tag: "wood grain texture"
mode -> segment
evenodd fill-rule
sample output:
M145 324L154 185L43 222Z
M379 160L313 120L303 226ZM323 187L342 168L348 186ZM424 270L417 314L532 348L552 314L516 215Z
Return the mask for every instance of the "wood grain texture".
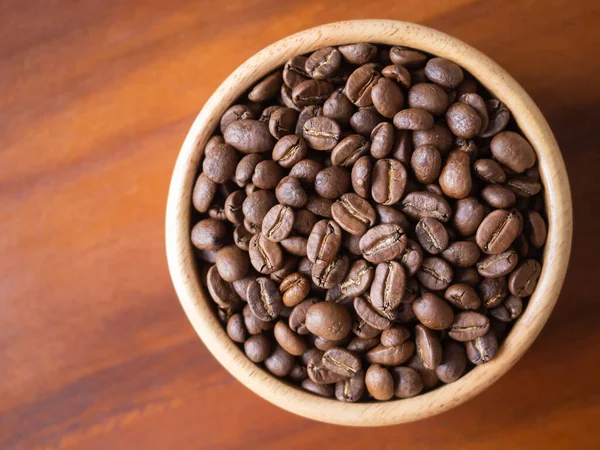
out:
M413 448L598 448L600 441L596 428L600 413L598 295L592 284L600 269L595 253L600 252L597 168L600 164L598 128L600 92L597 88L600 6L594 1L405 1L357 2L256 0L224 3L213 1L9 0L0 3L0 275L0 448L307 448L324 443L346 449L364 448L371 438L387 449L405 443ZM575 217L573 253L563 293L546 327L523 359L496 384L471 401L447 413L421 422L377 430L346 429L312 422L278 410L233 380L199 341L179 305L169 278L164 252L164 210L170 175L182 140L203 103L230 72L256 51L291 33L326 21L378 17L419 22L460 38L493 58L521 83L545 114L559 142L571 179Z
M528 95L509 74L482 53L454 38L428 27L405 22L385 20L353 20L333 23L309 29L284 38L254 55L233 72L218 88L205 104L186 137L176 163L169 191L166 219L166 247L170 272L177 294L192 325L209 350L233 376L260 396L289 411L311 419L334 424L366 427L392 425L427 418L448 410L474 397L496 381L513 366L529 347L546 323L560 292L569 260L572 232L571 196L565 167L556 140L541 113ZM320 48L354 42L369 42L412 47L452 60L467 70L508 107L521 130L535 149L545 192L548 215L548 235L544 251L543 270L526 309L517 321L493 361L476 368L455 382L414 398L390 401L349 404L316 396L283 382L249 360L239 347L229 339L214 310L214 303L200 283L190 233L192 191L203 150L220 118L231 104L265 76L294 56L308 53Z

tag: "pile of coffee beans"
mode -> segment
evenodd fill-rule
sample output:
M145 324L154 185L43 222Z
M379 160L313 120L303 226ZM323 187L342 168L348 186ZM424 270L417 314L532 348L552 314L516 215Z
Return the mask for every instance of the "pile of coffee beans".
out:
M230 338L241 346L248 358L272 373L313 393L349 402L408 398L459 378L476 365L491 361L537 285L547 230L542 188L533 147L520 133L507 107L454 62L408 48L359 43L320 49L308 55L297 56L259 82L222 115L219 128L204 147L204 156L193 191L194 216L191 240L197 251L199 272Z

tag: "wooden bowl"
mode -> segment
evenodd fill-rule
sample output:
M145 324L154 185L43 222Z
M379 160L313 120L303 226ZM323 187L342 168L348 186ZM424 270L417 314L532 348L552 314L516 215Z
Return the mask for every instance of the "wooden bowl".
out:
M354 426L380 426L408 422L439 414L473 398L497 380L513 366L530 346L547 320L556 302L566 273L572 239L572 207L568 179L559 148L546 120L527 93L507 72L483 54L462 42L445 34L420 25L390 20L359 20L334 23L313 28L282 39L251 57L229 76L209 99L193 124L183 144L173 173L168 199L166 219L166 242L168 262L173 282L183 308L199 336L218 361L237 379L260 396L278 406L296 414L319 421ZM475 368L457 381L413 398L377 403L345 403L308 393L273 376L249 360L236 344L230 340L215 313L205 290L201 285L190 237L191 194L204 146L228 106L260 79L295 55L303 54L325 46L348 44L356 42L368 42L411 47L452 60L468 71L508 106L521 129L535 149L544 186L549 226L542 273L535 292L493 361Z

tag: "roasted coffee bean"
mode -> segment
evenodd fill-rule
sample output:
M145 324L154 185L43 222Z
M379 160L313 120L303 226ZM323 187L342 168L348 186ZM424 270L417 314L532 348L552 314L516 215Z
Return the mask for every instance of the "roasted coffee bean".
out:
M497 99L490 99L485 102L489 118L489 123L487 128L484 132L480 134L480 137L487 138L494 136L504 129L510 120L510 112L506 106Z
M418 355L414 355L407 363L408 367L412 369L418 373L422 381L423 388L430 389L436 386L440 381L436 374L435 370L428 369L424 367L421 359Z
M314 187L316 193L322 197L328 199L336 199L349 190L351 183L349 171L340 166L334 166L323 169L316 176Z
M243 343L246 339L247 333L242 314L236 313L229 318L226 328L228 336L235 342L239 343Z
M341 66L342 62L342 56L339 50L333 47L324 47L312 53L305 63L305 71L312 78L320 80L325 80L335 73Z
M516 320L520 315L523 309L523 303L522 299L516 296L509 296L503 303L496 307L491 309L490 314L497 319L503 322L508 322Z
M403 199L401 206L402 211L410 218L414 220L418 220L428 218L433 218L443 223L449 222L452 212L450 206L446 200L441 195L426 191L411 192Z
M389 261L377 265L370 291L371 304L378 310L384 313L390 313L399 306L404 295L406 284L406 276L403 267L396 261Z
M221 206L217 205L213 205L209 208L208 213L209 217L219 220L223 221L227 220L227 218L225 214L225 211Z
M473 340L468 342L465 344L467 357L473 364L479 365L488 362L494 358L498 351L498 342L495 334L493 331L489 331L488 333Z
M417 354L421 359L425 368L432 369L436 369L442 361L442 347L439 339L435 332L428 328L418 324L415 328L415 348Z
M251 311L250 307L247 304L243 309L242 313L244 318L244 323L250 335L257 335L274 327L274 323L269 321L267 322L259 320Z
M408 340L397 346L389 347L380 345L368 351L366 355L366 359L369 363L376 364L380 364L386 366L397 366L407 361L413 354L415 350L415 345L412 340Z
M533 196L537 194L541 191L541 185L539 181L534 178L525 176L526 177L512 177L508 180L507 185L518 197L523 198L528 198Z
M473 140L468 140L457 138L455 143L456 149L465 152L469 157L471 163L473 164L476 160L479 155L479 149L477 145Z
M373 227L363 235L359 243L360 248L362 252L363 257L368 261L376 264L394 259L401 255L406 247L406 236L401 226L394 224L384 224Z
M411 76L410 72L404 67L400 65L392 64L394 65L389 65L382 69L381 74L385 77L395 81L397 83L402 87L406 89L410 88L412 83Z
M411 136L411 132L406 130L402 130L394 129L394 143L392 149L392 156L397 160L401 162L407 166L410 162L411 156L413 149L412 139Z
M407 239L407 244L405 250L401 256L400 261L410 276L415 275L420 269L422 265L424 257L423 251L420 245L416 242L410 239Z
M331 371L339 375L346 377L353 377L361 370L362 366L360 359L355 355L349 351L343 348L332 348L327 350L323 356L322 361L324 366Z
M467 197L471 191L472 183L470 172L470 161L468 155L464 152L458 150L450 153L442 170L439 177L439 183L445 195L452 198L459 199Z
M251 264L257 271L263 274L270 274L281 268L283 261L283 254L279 244L271 241L262 234L258 233L250 239L249 250L248 249Z
M294 208L300 208L305 207L309 199L306 192L298 179L292 176L286 176L279 181L275 190L276 200L282 205Z
M367 390L371 396L377 400L388 400L392 398L394 394L394 380L389 370L377 364L371 364L366 372L365 379L365 383Z
M335 396L339 401L348 402L356 402L360 400L364 393L366 388L365 381L365 371L360 371L352 377L337 382L335 386Z
M392 158L387 158L376 161L373 170L371 178L372 182L371 193L373 200L378 203L385 205L391 205L397 203L402 198L406 186L407 174L406 170L402 163Z
M384 330L391 327L391 320L388 318L381 315L364 297L356 297L353 303L356 314L366 323L371 327L378 330ZM369 336L361 336L365 338Z
M433 218L429 217L430 218L421 219L417 224L415 228L415 232L418 240L423 249L429 253L435 255L440 253L448 247L449 239L448 232L442 223Z
M240 120L249 119L253 119L253 115L250 109L247 105L238 104L234 105L227 109L221 118L220 123L220 130L222 134L223 134L226 127L235 121Z
M307 246L307 238L302 236L291 236L281 241L280 244L287 253L297 256L306 256L307 252L306 250Z
M515 210L509 211L500 209L492 212L485 217L477 229L476 237L476 241L481 250L485 253L490 254L497 254L506 251L520 233L522 229L522 219L520 214Z
M484 307L488 308L492 308L498 305L506 298L508 291L506 280L503 276L499 278L486 278L478 285L478 291Z
M542 248L546 240L547 233L547 229L546 224L544 220L540 214L536 211L529 211L525 218L525 227L530 243L536 248Z
M452 281L453 277L453 271L450 265L443 259L436 257L429 257L424 259L422 266L417 275L418 280L428 289L435 290L439 290L446 289Z
M320 384L316 383L312 380L307 378L302 381L301 386L303 389L314 394L325 397L332 397L334 394L334 390L333 386L325 384Z
M354 190L357 194L363 198L367 198L370 196L371 186L372 160L367 156L363 156L354 163L351 174L351 183Z
M392 62L397 65L402 66L409 68L421 67L425 64L427 57L425 54L416 50L405 47L399 46L395 46L390 49L389 55Z
M394 382L394 395L398 398L409 398L417 395L424 389L423 381L420 374L415 369L408 367L393 367L390 369Z
M252 179L252 183L259 189L272 189L276 187L282 176L282 171L280 166L273 160L260 161L257 165L256 165Z
M317 195L312 195L308 197L308 201L305 206L307 210L318 216L328 218L332 218L331 207L332 209L333 202L332 200L321 197Z
M278 109L279 109L283 106L278 105L275 105L267 107L261 112L261 114L258 120L260 121L268 124L272 113Z
M338 49L345 59L352 64L356 65L360 65L365 64L373 60L377 54L377 47L371 43L361 43L351 44L340 46Z
M416 83L408 90L408 105L412 108L420 108L425 110L435 116L440 116L448 109L449 103L449 99L447 93L439 85L428 83Z
M325 81L309 79L298 84L292 89L291 96L293 102L296 106L301 107L312 105L322 105L329 96L335 89L334 85Z
M248 284L247 293L248 304L253 314L260 320L265 321L269 321L277 318L283 305L281 296L277 286L270 278L261 277Z
M288 307L293 307L303 301L310 292L310 282L308 278L297 272L295 272L285 277L279 287L282 297L283 304Z
M437 57L429 60L425 66L425 76L433 82L447 89L452 89L458 87L462 82L464 77L462 69L458 65L446 59Z
M480 131L482 127L482 122L481 118L475 109L466 103L457 102L452 104L448 109L446 113L446 122L453 134L462 139L470 139L476 136Z
M395 224L399 225L404 229L409 229L411 225L405 215L397 209L391 206L387 206L379 204L375 204L374 206L381 224Z
M282 75L283 81L288 87L292 89L302 82L307 80L309 77L305 70L305 65L307 58L304 56L295 56L286 62L284 66Z
M225 242L225 235L227 231L227 227L222 221L210 218L199 221L192 229L191 234L191 241L195 247L201 250L217 250L223 246Z
M253 87L253 88L248 94L248 98L250 101L259 103L267 101L276 96L280 89L283 82L282 78L282 74L279 70L265 77L265 78Z
M202 213L207 212L212 202L216 192L217 184L209 179L209 178L206 174L202 173L197 179L193 189L192 198L193 204L197 211Z
M307 309L305 323L308 330L315 335L331 340L337 340L344 339L350 331L352 326L352 320L350 315L344 307L338 304L331 302L324 302L314 304Z
M541 273L541 266L535 259L528 259L520 264L511 274L508 281L508 287L511 293L516 296L521 298L530 296L535 289Z
M394 327L383 331L381 335L381 344L388 347L398 346L410 338L410 333L406 327L400 326L396 326Z
M244 350L248 358L253 362L257 363L262 362L268 358L270 353L271 347L271 341L263 334L258 334L249 337L244 343Z
M275 142L269 131L268 125L257 120L247 119L236 121L229 125L224 132L224 138L226 143L232 147L245 154L252 153L260 153L270 151L273 147Z
M208 271L206 279L206 284L211 297L218 306L224 308L234 308L239 306L240 300L230 283L224 280L219 273L217 268L214 264Z
M376 69L377 68L376 64L368 63L359 67L351 74L346 83L344 91L349 100L357 106L368 106L372 104L371 91L378 81L380 76Z
M375 273L375 269L364 260L360 259L353 263L348 273L340 284L340 289L343 294L350 297L360 296L368 290L373 280Z
M328 263L334 260L338 253L341 247L342 235L341 227L335 222L330 220L320 220L314 227L308 239L307 248L307 255L310 261L314 263L320 260L324 261Z
M464 283L468 284L473 287L478 285L481 281L481 277L474 266L462 269L457 269L455 274L454 281L457 283Z
M277 202L275 196L270 190L257 190L246 197L242 205L242 210L245 218L252 223L257 225L261 225L264 218L268 212Z
M203 173L212 181L215 183L223 183L231 178L235 172L235 168L238 163L239 159L237 152L232 146L225 144L219 144L207 155L205 157L202 166Z
M218 250L216 256L216 267L221 277L228 282L232 282L244 278L248 272L250 264L248 254L234 245L228 245Z
M516 201L516 196L510 189L502 185L496 185L489 185L481 190L480 194L484 201L493 208L504 209L514 206Z
M243 224L245 228L250 234L254 235L260 232L261 227L259 225L252 222L246 218L245 217Z
M379 337L367 338L355 337L347 344L347 349L352 352L358 353L362 353L367 351L373 348L379 344Z
M490 149L493 155L496 160L516 173L522 173L527 169L531 168L536 162L536 156L532 147L528 141L520 135L511 131L504 131L495 135L490 144Z
M480 119L481 125L477 133L478 134L484 132L487 128L489 123L489 119L486 105L483 99L478 94L474 93L466 93L458 97L460 103L470 106L476 112Z
M346 127L348 126L351 117L355 112L356 108L355 107L341 90L337 90L324 102L322 111L324 116L334 120L339 124Z
M304 335L309 333L305 323L306 319L306 314L309 307L318 302L316 298L309 298L302 301L297 305L293 309L288 319L288 322L290 329L299 334Z
M306 380L308 376L307 374L307 370L305 366L299 364L295 364L294 368L292 370L289 375L290 378L295 381L304 381ZM311 380L307 380L311 382L313 381Z
M375 223L376 217L375 211L368 201L353 193L348 193L342 195L333 205L331 211L334 219L340 226L344 230L354 235L363 235Z
M502 277L509 274L515 267L518 261L518 254L513 250L509 250L505 252L493 255L489 255L481 259L477 264L477 271L483 276L489 278L495 278Z
M427 111L420 108L409 108L398 112L393 119L394 126L399 129L406 130L427 130L434 126L434 117Z
M280 268L274 272L268 275L270 278L277 283L281 283L285 277L297 270L298 264L298 258L295 256L289 256L285 258Z
M413 131L412 136L412 142L415 148L422 145L431 145L437 148L444 157L453 146L454 140L453 135L446 125L441 123L435 123L430 129L426 130Z
M234 224L240 224L244 221L243 207L243 203L246 198L246 193L242 190L237 190L230 194L227 198L224 205L223 209L223 213L225 217L229 221Z
M304 124L303 129L303 136L310 147L316 150L332 150L340 140L341 128L337 122L327 117L321 116L308 119Z
M273 150L273 160L277 161L279 165L285 168L290 168L305 157L308 149L305 141L302 137L291 134L283 137L278 141Z
M481 305L481 301L475 290L471 285L464 283L459 283L451 285L447 288L444 294L444 298L455 307L462 310L477 310Z
M262 223L262 234L268 239L274 242L280 242L284 239L291 233L295 217L294 210L288 206L278 205L274 205L265 216Z
M284 108L282 107L273 112L270 117L268 124L269 124L269 131L274 138L279 139L294 132L298 116L298 112L291 108Z
M359 245L361 235L353 235L348 233L344 233L342 241L342 244L345 250L346 250L352 255L358 256L362 255Z
M236 168L234 179L237 184L241 187L244 187L250 183L254 174L255 169L258 163L262 161L262 157L258 154L250 154L243 157L239 162Z
M373 327L361 319L354 321L352 331L357 337L365 339L369 339L374 338L380 334L382 330L376 329L378 328Z
M448 334L452 338L460 342L467 342L482 336L486 334L489 331L490 325L489 319L483 314L471 311L466 311L457 313Z
M294 356L290 354L278 345L274 345L276 346L271 354L264 362L265 367L274 375L280 377L284 377L288 375L293 369L295 364L295 360Z
M473 197L468 197L457 201L456 206L456 210L452 222L455 230L462 236L470 236L476 232L483 219L485 214L483 206Z
M323 108L318 105L308 105L310 106L303 107L300 112L298 118L296 125L295 133L298 137L302 136L304 124L311 118L323 115Z
M288 353L292 355L299 356L303 354L307 349L307 344L300 336L290 329L288 325L282 319L274 326L274 337L278 344Z
M250 271L247 276L231 283L235 291L243 301L247 302L247 288L250 283L255 280L258 276L255 271Z
M345 277L349 269L349 260L346 254L338 257L329 262L319 259L314 263L311 270L312 280L316 286L326 289L330 289L339 284Z
M418 320L424 325L433 330L441 330L449 328L451 326L454 319L454 314L451 307L446 302L435 295L430 293L427 293L416 299L412 304L413 310Z
M369 137L373 131L383 119L378 113L375 108L371 106L372 107L367 107L361 108L351 116L349 123L354 132L366 137Z
M352 134L341 140L334 148L331 155L331 161L334 166L338 166L351 167L361 156L369 151L370 146L370 142L362 136L357 134Z
M450 340L443 343L442 360L435 370L437 376L443 383L451 383L457 380L462 376L466 369L467 363L466 353L463 345Z
M384 117L391 119L401 110L404 104L404 95L398 84L388 78L380 77L373 86L371 92L372 103L380 114Z
M305 209L295 210L295 219L293 227L294 232L308 237L314 226L318 221L317 217L311 212Z
M472 266L479 260L480 252L479 247L474 242L466 241L456 241L449 245L447 249L442 252L442 256L451 263L461 268L466 268Z

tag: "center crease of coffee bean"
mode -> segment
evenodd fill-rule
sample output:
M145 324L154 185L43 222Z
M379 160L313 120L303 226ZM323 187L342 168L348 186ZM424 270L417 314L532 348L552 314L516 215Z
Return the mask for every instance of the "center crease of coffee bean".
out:
M349 201L345 198L339 200L340 204L345 208L348 213L356 218L360 221L366 224L370 223L369 219L359 211L353 207Z
M436 239L429 228L427 227L425 223L421 223L421 227L425 232L427 235L430 242L435 249L441 251L441 246Z
M366 255L371 255L377 252L386 247L390 246L396 242L400 241L403 235L403 233L399 231L395 231L392 235L387 237L378 243L373 247L371 249L367 249L364 253Z
M437 280L441 281L444 283L450 283L451 280L446 279L439 275L438 273L431 269L427 267L422 267L422 270L426 273L430 275Z
M270 303L267 295L266 294L265 289L264 282L259 282L259 284L261 300L269 317L273 317L275 315L274 314L271 303Z
M372 266L362 270L357 274L356 279L352 279L352 278L341 284L341 289L346 289L350 287L351 286L356 286L362 284L363 280L363 276L364 278L368 273L372 271L373 270Z
M350 366L344 363L333 358L329 355L325 355L324 358L336 366L341 368L348 372L351 376L356 375L357 372Z
M517 216L512 212L510 212L503 220L499 225L492 235L489 240L484 246L484 250L488 251L491 246L501 233L508 222L509 220Z
M280 228L283 222L283 217L287 211L287 207L283 207L279 212L276 221L268 231L267 236L268 237L272 237L275 232Z

